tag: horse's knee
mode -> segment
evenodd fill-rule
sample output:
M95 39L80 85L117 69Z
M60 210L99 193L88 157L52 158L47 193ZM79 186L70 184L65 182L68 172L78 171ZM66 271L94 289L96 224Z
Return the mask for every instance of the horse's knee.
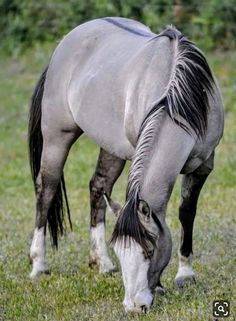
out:
M39 229L40 228L46 225L48 210L51 204L57 188L58 180L55 179L49 175L44 174L40 170L40 172L36 180L36 206L37 210L36 215L36 225Z
M100 199L103 195L105 184L105 179L96 175L94 175L90 181L89 186L91 198L95 200Z
M95 227L99 222L104 222L105 218L105 214L106 204L104 197L103 198L104 192L104 187L105 182L104 178L94 175L90 181L89 185L90 193L91 216L91 226Z

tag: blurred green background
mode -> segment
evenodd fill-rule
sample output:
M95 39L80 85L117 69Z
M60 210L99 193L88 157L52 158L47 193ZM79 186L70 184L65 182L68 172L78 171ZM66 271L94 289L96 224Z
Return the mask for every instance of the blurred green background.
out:
M235 0L210 0L206 1L190 0L122 0L56 0L58 1L48 0L33 1L25 0L0 0L0 21L1 45L4 50L11 53L20 49L22 50L36 42L49 41L53 41L59 39L71 29L81 23L90 19L106 16L120 16L137 19L151 27L154 32L158 32L170 23L173 24L193 40L194 40L204 49L230 49L235 48L236 40L236 9Z

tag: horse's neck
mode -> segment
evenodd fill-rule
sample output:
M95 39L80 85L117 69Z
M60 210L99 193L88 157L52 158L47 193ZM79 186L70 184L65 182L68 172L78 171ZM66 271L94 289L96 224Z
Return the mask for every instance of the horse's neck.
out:
M194 138L191 136L183 129L179 126L168 116L166 116L159 132L158 136L154 142L152 153L149 158L148 163L140 188L140 197L147 201L152 208L158 213L162 212L164 213L175 182L177 177L187 160L194 146L195 142Z
M153 148L158 138L158 134L160 130L162 121L166 117L166 113L160 108L151 118L147 119L146 123L143 123L143 129L141 126L139 137L134 155L133 157L129 175L128 186L128 194L134 192L139 192L141 186L143 182L145 174L148 168L151 157L152 159Z
M129 179L129 183L128 187L130 191L134 190L138 190L140 198L145 200L156 211L164 213L168 201L175 181L182 168L186 162L193 147L195 142L193 137L192 137L178 125L174 123L164 111L162 111L150 120L140 137L138 143L132 164Z

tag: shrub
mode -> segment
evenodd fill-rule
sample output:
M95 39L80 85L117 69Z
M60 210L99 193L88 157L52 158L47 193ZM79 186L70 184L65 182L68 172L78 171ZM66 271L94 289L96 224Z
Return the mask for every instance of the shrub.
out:
M121 16L136 19L145 23L151 27L154 32L158 32L164 28L167 24L174 24L185 34L197 42L205 49L224 48L222 49L235 48L236 30L236 11L235 0L211 0L207 1L187 0L105 0L42 0L38 1L28 0L0 0L0 28L2 49L8 52L12 52L17 49L24 49L30 46L36 42L49 41L54 41L61 38L67 32L77 25L90 19L105 16Z

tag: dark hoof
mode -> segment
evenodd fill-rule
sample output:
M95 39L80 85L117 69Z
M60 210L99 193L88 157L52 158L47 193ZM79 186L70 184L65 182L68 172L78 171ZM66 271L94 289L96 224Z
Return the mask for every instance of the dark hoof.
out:
M96 260L91 259L89 262L89 268L93 269L97 264Z
M30 278L34 281L38 280L40 277L44 275L49 276L51 273L49 269L45 269L45 270L34 272L36 271L32 271L30 274Z
M103 273L103 274L110 275L111 275L118 272L118 268L115 267L111 269Z
M112 267L100 267L99 272L100 274L105 275L112 275L117 272L118 272L118 269L114 266Z
M47 270L41 271L40 270L39 275L51 275L51 272L48 268Z
M28 256L29 264L32 265L33 263L33 261L29 253Z
M190 284L196 284L196 280L195 276L190 276L186 277L187 276L183 277L180 277L176 279L175 280L176 286L181 289L182 288L187 285Z
M162 296L165 295L166 291L166 289L160 286L157 286L155 289L155 291L157 294Z
M145 314L149 313L148 312L148 308L144 305L142 306L141 307L141 311Z

